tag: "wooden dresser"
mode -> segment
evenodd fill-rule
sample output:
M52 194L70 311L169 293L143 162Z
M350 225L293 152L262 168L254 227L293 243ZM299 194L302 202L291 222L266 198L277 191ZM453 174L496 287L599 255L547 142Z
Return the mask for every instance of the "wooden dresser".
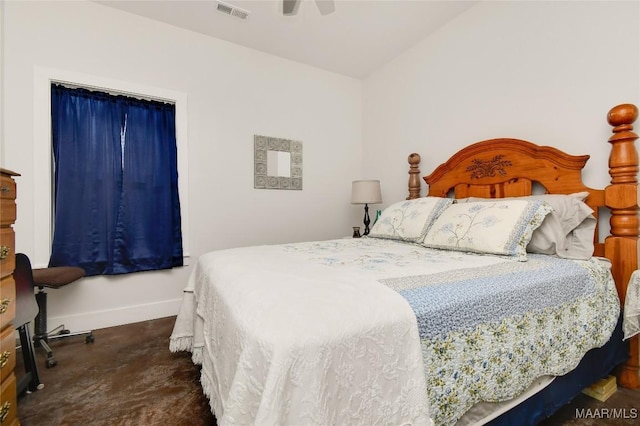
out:
M12 226L16 219L16 185L14 177L20 175L12 171L0 168L0 384L0 426L14 426L19 424L17 413L16 379L14 369L16 364L15 331L12 322L15 316L16 302L16 294L15 283L12 275L15 267L15 234Z

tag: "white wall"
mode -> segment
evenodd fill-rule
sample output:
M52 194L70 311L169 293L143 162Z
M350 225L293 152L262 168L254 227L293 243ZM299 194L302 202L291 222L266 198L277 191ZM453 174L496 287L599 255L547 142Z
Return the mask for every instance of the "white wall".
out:
M41 105L33 90L39 72L50 69L186 94L188 121L188 192L180 195L189 203L189 266L168 271L138 273L114 277L89 277L61 290L49 291L49 326L62 321L71 329L98 328L176 314L184 285L199 254L212 250L247 245L338 238L349 234L353 222L360 219L360 210L349 204L350 182L361 177L361 82L282 59L89 2L3 2L3 87L4 123L0 165L22 173L18 180L17 250L28 254L46 252L47 247L35 247L44 239L34 233L49 207L38 195L43 186L36 169L43 145L39 113ZM253 134L290 138L303 141L303 191L254 190L253 185ZM33 262L39 267L48 260L39 255Z
M87 2L3 2L3 91L4 123L0 165L19 171L17 242L19 251L30 253L36 250L33 223L47 209L36 196L34 137L34 73L43 66L185 93L188 101L189 168L189 231L191 267L108 278L87 278L68 288L50 293L50 318L63 320L73 329L106 326L176 314L181 292L195 259L204 252L225 247L340 237L361 220L362 209L349 205L350 180L362 178L379 178L382 182L385 206L406 196L407 154L421 153L423 175L468 143L495 137L514 137L559 147L570 153L592 155L585 179L590 186L601 187L608 183L607 167L609 127L605 115L613 105L625 102L640 104L640 8L638 2L481 2L362 82L322 71ZM304 144L304 191L253 190L252 134L262 134L302 140Z
M363 107L364 173L381 179L386 204L406 197L407 169L406 157L413 151L422 155L422 176L427 174L461 148L476 141L500 137L514 137L545 145L552 145L575 155L590 154L591 158L584 175L588 186L603 187L609 182L607 165L610 146L607 141L612 131L605 119L610 108L621 103L640 103L640 2L589 1L561 2L500 2L486 1L478 4L365 80L363 91Z

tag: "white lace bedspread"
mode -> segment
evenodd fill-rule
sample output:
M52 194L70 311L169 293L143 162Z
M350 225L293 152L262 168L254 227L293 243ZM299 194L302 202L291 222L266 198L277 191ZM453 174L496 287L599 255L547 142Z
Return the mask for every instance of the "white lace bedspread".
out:
M416 317L406 293L413 290L415 277L431 277L437 281L425 287L430 291L447 290L439 283L454 280L466 269L495 271L513 264L533 274L539 274L537 262L519 262L498 257L428 249L414 244L370 238L362 238L243 248L213 252L200 257L190 278L171 339L170 350L191 350L194 362L202 364L201 383L220 425L245 424L274 425L418 425L431 423L430 416L440 423L452 423L466 410L469 398L447 403L453 393L444 386L434 385L431 369L435 364L431 345L422 346ZM455 327L469 328L463 319L440 312L427 317ZM572 368L573 358L567 357L566 371ZM454 295L452 303L465 299ZM619 307L611 284L615 307ZM488 322L487 327L503 322ZM423 357L430 361L423 365Z
M627 290L624 309L624 319L623 323L624 339L628 339L640 333L640 271L637 270L632 273Z
M202 364L201 381L219 425L426 425L431 424L416 317L404 298L358 269L333 268L318 264L284 246L261 246L213 252L200 257L190 278L171 338L170 350L191 350L194 362Z

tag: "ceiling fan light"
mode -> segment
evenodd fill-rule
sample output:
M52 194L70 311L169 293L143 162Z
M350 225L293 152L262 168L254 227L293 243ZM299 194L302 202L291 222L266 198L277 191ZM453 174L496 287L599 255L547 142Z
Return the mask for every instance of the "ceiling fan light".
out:
M284 16L293 16L297 14L300 4L303 0L282 0L283 12ZM335 10L335 0L315 0L316 5L322 16L324 16L333 13Z
M296 15L299 7L300 3L301 0L284 0L282 1L283 9L283 14L286 16L291 16Z
M316 0L316 5L322 16L324 16L332 13L335 12L335 1L333 0Z

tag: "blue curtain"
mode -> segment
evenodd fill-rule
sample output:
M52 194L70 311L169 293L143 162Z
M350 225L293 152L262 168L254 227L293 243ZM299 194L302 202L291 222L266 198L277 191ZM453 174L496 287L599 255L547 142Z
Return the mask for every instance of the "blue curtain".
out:
M72 89L52 84L52 124L55 183L54 235L49 266L81 266L88 275L117 274L182 266L183 259L175 132L175 109L173 105L80 89Z

